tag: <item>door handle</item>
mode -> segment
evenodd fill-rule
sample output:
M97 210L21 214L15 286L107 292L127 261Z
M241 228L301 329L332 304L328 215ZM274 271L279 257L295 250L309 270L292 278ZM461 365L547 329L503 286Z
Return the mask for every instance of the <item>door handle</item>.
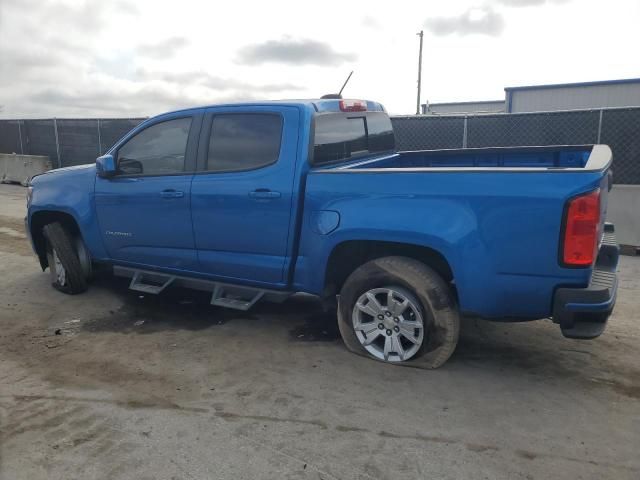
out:
M274 191L267 189L258 189L253 191L249 192L249 196L253 198L260 199L275 199L281 197L281 192Z
M181 198L185 195L183 191L177 191L172 189L168 189L160 192L160 196L163 198L171 199L172 198Z

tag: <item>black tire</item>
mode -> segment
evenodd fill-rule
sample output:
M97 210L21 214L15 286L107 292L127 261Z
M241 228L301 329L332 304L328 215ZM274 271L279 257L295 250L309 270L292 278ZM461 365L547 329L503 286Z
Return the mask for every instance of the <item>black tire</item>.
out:
M408 360L392 363L430 369L437 368L444 364L454 352L458 341L460 326L460 319L455 300L450 288L444 280L431 268L419 261L404 257L384 257L367 262L355 270L347 279L340 293L338 312L338 324L345 345L353 352L379 361L364 348L355 332L352 317L354 307L359 297L370 290L390 286L396 286L405 291L418 301L424 324L424 336L419 350Z
M59 222L55 222L46 225L42 230L47 241L47 255L51 276L52 286L63 293L70 294L76 294L81 293L87 290L87 280L76 251L72 237ZM54 252L65 271L64 280L61 282L55 268Z

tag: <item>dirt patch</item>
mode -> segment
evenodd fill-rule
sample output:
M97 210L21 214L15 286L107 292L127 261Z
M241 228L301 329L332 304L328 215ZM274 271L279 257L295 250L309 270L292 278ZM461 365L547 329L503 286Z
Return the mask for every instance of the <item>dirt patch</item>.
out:
M241 345L247 341L255 355L268 355L272 344L280 348L287 344L287 332L300 331L318 336L304 340L337 340L330 332L330 317L323 313L319 302L307 297L279 305L266 303L259 305L249 313L210 306L210 293L178 288L169 288L160 295L146 295L128 289L129 280L108 275L101 275L92 282L89 292L81 296L64 296L50 289L45 278L42 282L45 292L41 297L21 298L10 304L12 311L0 311L0 324L8 326L0 335L0 348L8 357L57 388L101 389L109 391L117 405L138 405L163 408L195 399L201 399L200 379L183 373L189 358L206 370L218 371L216 349L220 350L221 343ZM256 327L267 334L268 344L261 346L255 331ZM234 368L242 357L241 352L230 352L238 362L225 362L226 368ZM51 301L51 305L32 306L34 302ZM217 384L213 381L205 389L211 393ZM34 288L34 277L22 279ZM229 383L234 384L236 380L230 375Z
M93 283L107 289L123 303L121 307L111 310L105 315L89 319L82 324L82 330L93 333L108 332L149 334L165 331L177 331L181 330L198 331L216 327L233 321L254 322L265 316L294 317L300 320L292 320L295 326L289 329L290 338L294 341L312 342L319 341L332 342L340 339L334 312L325 312L320 302L309 296L295 297L283 304L260 303L248 312L233 310L210 305L211 293L171 286L159 295L150 295L128 290L129 279L110 276L102 276Z
M163 331L191 330L196 331L205 329L224 324L238 317L252 317L252 314L214 307L209 302L210 294L198 291L179 288L169 288L159 295L142 294L128 289L129 279L105 276L98 281L100 286L107 289L122 302L122 306L116 309L108 311L106 315L89 319L83 323L82 330L93 333L108 332L150 334Z
M15 218L0 215L0 250L7 253L11 253L23 256L32 256L34 255L24 229L24 222Z
M337 323L335 312L325 312L320 309L318 311L312 312L306 316L304 324L297 326L289 331L290 337L293 341L310 342L334 342L340 340L340 335Z
M603 338L594 343L567 340L563 338L555 325L549 324L549 330L540 331L535 322L528 322L517 324L503 324L475 319L464 319L461 331L461 336L456 351L448 363L452 365L471 366L475 368L492 369L507 373L512 372L524 373L542 381L550 379L575 382L583 388L588 390L608 388L623 396L635 399L640 398L640 369L619 364L616 357L602 354L609 351L601 345L607 340ZM608 348L623 349L622 345L615 342ZM572 344L577 346L571 349Z

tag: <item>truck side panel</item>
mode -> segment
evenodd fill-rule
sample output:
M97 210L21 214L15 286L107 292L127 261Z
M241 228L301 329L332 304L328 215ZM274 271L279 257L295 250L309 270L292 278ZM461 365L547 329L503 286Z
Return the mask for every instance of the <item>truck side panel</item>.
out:
M451 267L462 312L489 317L506 317L541 318L551 315L553 292L559 286L587 286L591 269L566 269L558 265L558 249L564 205L567 199L577 194L598 188L604 174L600 172L454 172L360 173L353 171L326 173L314 170L307 176L307 190L301 242L293 288L320 294L324 287L324 272L332 250L342 242L352 240L397 242L428 247L442 254ZM323 211L337 212L339 218L338 227L329 233L317 223Z

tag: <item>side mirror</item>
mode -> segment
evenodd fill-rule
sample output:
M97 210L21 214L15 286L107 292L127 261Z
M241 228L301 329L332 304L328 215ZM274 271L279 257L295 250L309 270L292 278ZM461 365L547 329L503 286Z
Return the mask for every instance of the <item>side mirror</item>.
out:
M96 170L99 177L104 178L109 178L114 176L117 171L115 158L111 154L106 154L96 159Z

